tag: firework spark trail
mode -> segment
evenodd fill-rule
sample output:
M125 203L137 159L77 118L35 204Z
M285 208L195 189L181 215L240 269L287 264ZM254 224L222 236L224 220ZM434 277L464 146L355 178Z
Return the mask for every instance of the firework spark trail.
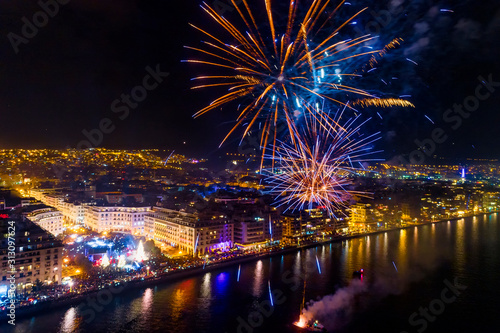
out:
M395 107L409 107L414 108L415 106L410 102L406 100L398 98L371 98L369 99L363 99L355 101L351 104L354 106L367 107L373 106L382 108Z
M374 160L368 156L379 152L372 151L371 145L379 139L379 133L365 136L361 134L361 127L369 120L359 123L359 116L342 121L343 110L326 121L310 116L305 129L299 130L293 126L294 137L286 142L279 141L276 150L276 156L268 155L267 159L275 159L276 167L263 170L268 176L269 192L275 196L275 204L279 206L286 205L286 210L299 210L321 206L325 208L329 215L334 216L336 210L342 207L355 196L364 197L371 197L368 193L349 190L350 181L349 177L360 171L353 163L360 163Z
M363 67L361 71L363 72L367 72L367 73L372 71L377 68L375 67L384 56L391 50L395 49L400 46L405 41L401 38L396 38L391 41L391 42L384 46L385 47L381 50L380 50L371 56L369 60Z
M227 42L222 38L194 25L190 25L208 38L200 48L192 47L187 48L201 55L203 59L191 59L184 62L211 66L228 74L222 75L207 75L196 77L192 80L201 83L192 89L212 87L228 87L228 92L213 101L207 106L196 113L197 117L237 100L247 99L236 118L236 123L223 140L221 145L239 128L243 128L243 138L255 125L264 126L260 138L264 156L269 142L272 142L273 155L276 147L276 134L278 123L287 123L289 134L293 136L293 127L311 112L320 110L314 105L318 102L328 101L338 106L350 107L346 101L364 98L376 98L369 91L358 88L357 81L367 69L371 70L375 63L390 50L400 45L402 39L396 38L380 50L365 51L366 44L377 37L366 35L351 39L343 39L339 32L346 26L354 23L356 18L368 8L362 9L330 31L326 31L325 26L337 15L345 1L341 1L333 10L329 11L331 0L313 0L308 9L301 7L298 1L290 0L286 26L281 33L278 23L274 22L272 0L264 0L267 19L266 24L257 23L256 17L247 0L243 0L238 3L231 1L247 31L239 30L236 25L220 15L208 4L204 3L200 6L230 37L233 42ZM353 61L359 61L362 66L367 60L369 64L359 67L362 71L348 69ZM402 102L400 106L408 106Z

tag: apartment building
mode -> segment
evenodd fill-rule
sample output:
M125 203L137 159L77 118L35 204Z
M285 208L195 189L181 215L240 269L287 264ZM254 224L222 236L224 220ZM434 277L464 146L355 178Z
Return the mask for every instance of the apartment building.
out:
M23 215L31 221L50 233L55 236L58 235L64 231L63 220L63 214L58 210L52 207L42 204L33 205L27 206L23 208Z
M15 276L15 280L17 293L28 293L37 279L46 284L57 283L61 283L62 259L63 244L50 233L24 217L6 217L2 215L0 219L0 259L1 266L0 279L0 296L4 296L8 291L10 282L8 279L13 273ZM8 252L15 252L14 274L12 271L10 259ZM9 237L14 238L15 250L11 251L8 245ZM10 230L15 230L14 235L8 234Z
M134 207L112 206L85 206L84 221L85 226L97 232L119 232L130 233L136 235L143 235L145 230L145 216L151 210L149 206L145 207Z
M220 250L222 251L233 247L234 241L233 235L234 231L233 224L222 218L208 219L200 220L197 215L177 211L158 207L154 207L152 211L147 214L145 218L145 236L150 239L168 244L175 247L189 254L202 255Z

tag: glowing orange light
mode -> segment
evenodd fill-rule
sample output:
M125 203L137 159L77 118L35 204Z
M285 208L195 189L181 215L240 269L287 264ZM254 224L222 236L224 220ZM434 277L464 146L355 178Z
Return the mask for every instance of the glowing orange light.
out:
M294 325L300 328L305 328L307 324L307 320L306 320L305 316L301 315L300 314L299 321L295 322Z

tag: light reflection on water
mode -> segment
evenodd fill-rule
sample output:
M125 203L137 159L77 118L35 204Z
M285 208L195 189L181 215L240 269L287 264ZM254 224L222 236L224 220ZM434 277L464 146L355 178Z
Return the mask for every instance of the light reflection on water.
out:
M211 273L209 272L203 276L203 281L201 289L201 297L210 299L212 294L211 283Z
M255 270L252 293L254 297L259 297L262 293L264 281L263 264L262 260L259 260L256 265Z
M75 308L71 306L71 308L67 310L64 316L64 317L60 331L62 333L67 333L74 332L77 328L79 325L80 320L76 317L77 312Z

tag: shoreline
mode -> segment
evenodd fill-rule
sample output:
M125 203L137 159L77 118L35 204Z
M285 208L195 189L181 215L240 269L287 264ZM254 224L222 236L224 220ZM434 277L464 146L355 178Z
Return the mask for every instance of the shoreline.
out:
M234 266L239 264L248 263L268 258L296 252L303 250L325 245L363 237L428 225L433 224L440 223L485 215L491 215L499 212L490 212L460 217L452 218L409 225L400 227L374 231L367 233L342 236L319 242L312 243L299 246L290 247L257 255L249 255L244 257L227 260L208 265L203 268L201 266L167 273L160 276L146 279L121 283L115 287L124 287L118 292L121 293L128 290L139 289L153 286L171 281L175 281L200 275L200 273L209 272L227 267ZM52 300L21 308L16 309L15 320L24 319L28 317L64 307L70 307L79 306L85 304L87 299L94 298L101 292L109 291L111 287L107 287L96 291L92 291L88 293L76 295L70 298ZM10 317L1 316L0 325L6 324Z

